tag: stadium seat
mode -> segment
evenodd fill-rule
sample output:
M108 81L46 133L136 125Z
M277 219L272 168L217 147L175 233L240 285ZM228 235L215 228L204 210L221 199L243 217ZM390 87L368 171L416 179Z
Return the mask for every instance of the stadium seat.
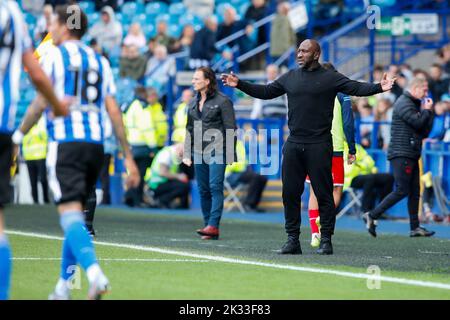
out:
M245 14L248 9L250 5L250 3L244 3L239 6L237 11L241 16L245 16Z
M349 196L348 203L340 210L336 216L337 219L341 217L345 214L351 209L356 213L360 213L362 194L362 190L355 189L350 187L349 187L344 190L344 196L345 194Z
M142 4L139 4L135 2L126 2L128 3L124 3L121 9L121 13L122 13L124 19L128 19L130 21L132 20L133 16L140 14L145 13L144 8L143 10Z
M96 12L92 12L94 13L88 14L88 23L89 27L91 27L100 20L100 14Z
M36 25L37 19L33 14L29 13L25 13L25 20L28 26L32 25ZM31 27L30 30L32 30Z
M170 5L168 9L168 13L172 15L176 15L178 16L182 15L186 12L186 8L183 3L174 3Z
M372 0L371 3L372 5L376 5L380 7L390 7L395 5L396 4L396 0Z
M127 104L131 103L134 98L134 91L137 85L137 83L135 80L127 78L120 78L116 81L116 85L119 90L117 90L116 99L119 105Z
M181 34L181 30L182 32L180 25L175 24L171 24L168 29L168 33L171 37L178 38Z
M242 204L239 194L242 194L247 186L246 184L239 183L238 185L233 188L226 178L225 180L224 178L224 184L225 190L227 194L224 200L224 205L226 212L232 211L231 210L236 206L241 213L246 213L246 211Z
M93 2L89 1L83 1L78 3L82 11L87 15L95 12L95 4Z
M202 24L202 20L198 17L195 15L191 13L188 13L181 16L180 15L179 23L182 27L183 26L187 24L195 25L196 24Z
M156 18L156 23L159 23L161 21L166 21L168 24L170 21L170 15L168 14L161 14L163 15L158 15Z
M141 27L147 24L148 20L146 14L141 14L134 16L132 20L132 23L138 23L142 26Z
M154 24L152 23L147 23L147 24L143 26L143 31L147 39L153 38L156 34L156 29Z
M156 2L152 3L148 3L145 8L145 14L148 15L156 16L160 14L163 14L168 13L168 6L166 3L160 2Z

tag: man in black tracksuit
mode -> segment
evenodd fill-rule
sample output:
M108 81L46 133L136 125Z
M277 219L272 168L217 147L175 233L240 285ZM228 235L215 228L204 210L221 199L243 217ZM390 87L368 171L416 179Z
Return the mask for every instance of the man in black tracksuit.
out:
M321 225L321 243L317 253L322 254L332 254L331 236L334 232L336 215L333 197L333 185L331 171L333 149L332 144L331 130L335 97L338 92L354 96L368 96L390 90L394 81L384 77L380 84L373 84L363 83L351 80L334 70L326 70L318 63L321 51L319 44L313 40L305 40L300 45L297 51L297 60L300 68L289 71L273 82L267 85L255 85L240 80L233 74L221 76L225 85L237 88L253 97L261 99L272 99L287 93L288 101L288 125L291 133L283 148L282 175L283 188L282 192L286 223L285 228L288 235L288 240L281 250L281 254L300 254L301 250L299 241L300 225L301 198L304 188L305 176L309 175L313 189L318 199Z
M391 127L391 139L388 151L388 158L391 162L396 186L395 190L385 197L381 203L373 210L364 214L363 218L369 233L376 238L376 220L388 209L407 196L408 196L408 209L410 220L410 237L425 236L432 236L435 232L427 230L419 225L418 213L420 194L420 180L419 165L418 161L421 156L422 146L422 140L427 137L431 130L434 116L432 110L433 101L430 99L426 99L421 110L421 100L427 96L428 88L427 80L420 78L414 78L410 83L406 92L398 98L393 107L394 108Z

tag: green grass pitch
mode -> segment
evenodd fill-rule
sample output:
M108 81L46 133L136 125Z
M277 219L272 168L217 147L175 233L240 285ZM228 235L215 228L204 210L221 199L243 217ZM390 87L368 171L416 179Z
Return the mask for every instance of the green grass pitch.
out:
M365 233L337 231L333 241L335 252L334 256L317 256L309 245L309 229L302 227L301 242L304 255L288 256L280 255L276 252L285 240L284 227L279 224L248 222L227 219L227 214L223 216L220 241L201 241L194 231L201 226L201 217L153 214L117 209L100 208L97 212L95 226L98 233L96 251L101 265L111 282L112 292L104 299L345 299L450 299L450 240L436 238L414 239L403 236L385 235L373 240ZM55 208L50 206L18 206L6 208L6 221L14 257L11 299L46 299L56 283L59 272L62 233L59 226ZM364 278L355 278L355 275L368 275L367 268L375 264L387 280L381 279L379 289L368 289L373 280ZM78 289L73 290L73 299L85 299L88 287L83 271Z

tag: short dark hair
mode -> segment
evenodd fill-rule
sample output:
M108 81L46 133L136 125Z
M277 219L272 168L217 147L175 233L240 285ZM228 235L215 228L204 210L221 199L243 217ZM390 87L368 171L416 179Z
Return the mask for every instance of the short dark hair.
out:
M71 5L61 5L57 6L55 10L57 17L59 23L66 25L71 35L72 36L78 39L80 39L84 36L88 29L88 19L86 15L76 3ZM69 26L70 21L73 17L74 11L80 13L80 25L74 28Z
M432 67L439 68L437 69L443 70L443 67L438 63L434 63L430 66Z
M218 86L215 72L209 67L201 67L197 69L197 71L201 71L203 73L204 77L210 81L210 83L207 90L207 95L211 95L217 92L218 90Z

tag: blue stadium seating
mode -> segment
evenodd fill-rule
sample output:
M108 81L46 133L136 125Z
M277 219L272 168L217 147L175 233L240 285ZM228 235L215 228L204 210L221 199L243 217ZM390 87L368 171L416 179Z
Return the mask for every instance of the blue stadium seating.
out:
M83 12L87 13L85 14L90 14L95 12L95 4L93 2L89 1L83 1L78 3Z
M147 23L147 24L143 26L143 31L147 39L153 38L156 34L156 30L155 25L151 23L152 24Z
M100 14L98 12L94 12L87 15L88 19L88 23L89 27L91 27L100 20Z
M171 24L168 29L168 34L172 37L177 38L181 35L182 29L180 25L175 24Z
M166 3L160 2L155 2L153 3L148 3L145 8L145 14L149 15L154 16L161 14L168 13L168 6Z
M168 13L172 15L176 15L179 16L185 13L186 12L186 8L183 3L174 3L170 5L168 9Z

